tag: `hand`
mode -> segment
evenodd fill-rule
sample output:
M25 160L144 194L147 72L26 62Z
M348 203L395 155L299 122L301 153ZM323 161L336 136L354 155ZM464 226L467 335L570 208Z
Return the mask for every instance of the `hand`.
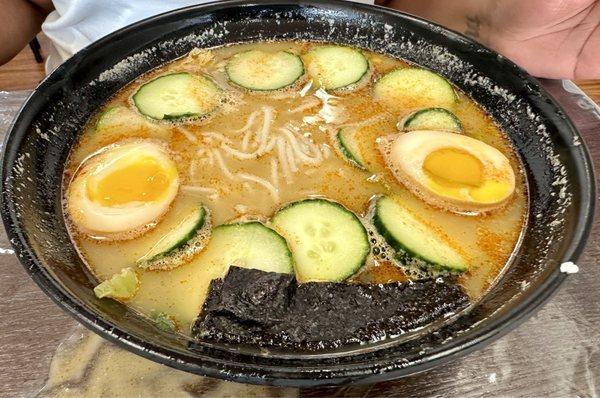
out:
M540 77L581 79L590 78L600 78L600 0L425 0L421 1L405 0L381 1L380 3L409 12L467 34L509 58L532 74Z
M481 35L483 42L523 67L530 73L541 77L582 79L587 78L600 78L600 1L596 0L502 0L498 1L489 1L487 6L482 10L481 16L482 26Z

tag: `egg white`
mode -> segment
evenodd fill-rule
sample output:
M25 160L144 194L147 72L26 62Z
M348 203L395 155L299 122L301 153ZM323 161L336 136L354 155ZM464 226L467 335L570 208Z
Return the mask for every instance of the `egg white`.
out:
M429 204L457 213L480 213L496 209L503 206L512 196L514 192L516 181L514 172L507 157L497 149L481 141L467 136L445 131L421 130L387 136L379 138L379 147L388 167L397 179L413 193ZM432 152L446 148L451 148L464 151L478 159L483 167L483 181L495 180L505 184L509 187L505 194L491 200L478 200L470 195L467 189L460 198L442 194L431 187L431 179L426 174L423 168L426 157Z
M179 177L176 171L176 166L170 157L167 148L159 142L152 140L134 140L114 144L106 147L97 152L82 163L68 187L66 198L66 210L69 218L79 230L91 236L114 240L120 240L132 238L139 235L156 225L157 221L166 213L177 194L179 187ZM116 163L132 161L143 156L155 158L162 167L175 170L175 177L171 180L160 200L146 202L142 201L129 202L116 206L105 206L90 199L88 195L88 183L92 175L97 178L112 171Z

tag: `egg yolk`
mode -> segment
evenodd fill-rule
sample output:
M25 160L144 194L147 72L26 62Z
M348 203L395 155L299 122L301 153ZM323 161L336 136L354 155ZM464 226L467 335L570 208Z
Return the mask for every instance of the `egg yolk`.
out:
M443 148L431 152L425 159L423 164L423 168L436 183L454 188L463 188L477 187L482 184L484 171L482 162L479 159L465 151L453 148Z
M132 162L125 162L121 165L113 165L110 171L89 182L87 188L89 198L93 201L107 207L122 205L131 202L149 202L161 199L168 189L175 175L174 171L168 169L163 166L153 157L146 156L139 158Z

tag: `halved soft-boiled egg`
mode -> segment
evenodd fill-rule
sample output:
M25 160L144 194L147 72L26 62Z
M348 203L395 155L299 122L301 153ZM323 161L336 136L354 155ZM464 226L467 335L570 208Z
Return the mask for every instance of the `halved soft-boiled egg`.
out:
M176 166L171 159L167 147L157 141L149 140L134 140L114 144L106 147L87 159L78 169L68 188L66 200L67 212L73 223L84 233L116 240L127 239L136 236L152 227L169 208L178 191L179 185L179 178Z
M401 183L427 203L455 212L465 213L489 211L500 207L508 201L515 189L515 175L508 158L497 149L483 142L467 136L443 131L422 130L383 137L379 139L379 148L383 155L387 166Z

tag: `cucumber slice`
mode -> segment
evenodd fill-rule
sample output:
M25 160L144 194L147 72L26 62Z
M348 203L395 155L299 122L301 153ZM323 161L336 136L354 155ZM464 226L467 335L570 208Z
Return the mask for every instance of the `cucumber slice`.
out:
M257 269L268 272L293 273L293 262L291 253L284 238L276 232L259 222L246 222L242 223L220 225L213 229L210 242L202 255L202 262L210 266L223 269L223 276L227 271L230 265L234 265L240 267Z
M107 135L114 137L120 136L121 138L134 136L145 137L150 137L166 139L168 130L165 126L151 121L125 106L120 105L116 105L107 109L99 115L95 125L95 132L102 136Z
M195 118L203 116L211 112L218 106L220 99L220 88L209 78L202 75L195 75L185 72L180 72L160 76L141 86L133 96L133 101L139 112L148 117L159 120L168 119Z
M96 123L94 136L96 136L97 140L112 143L116 140L130 137L151 138L155 138L167 140L170 138L170 130L164 125L158 123L154 123L132 110L124 106L116 105L105 110L99 117Z
M183 264L204 248L209 235L209 228L204 228L208 222L208 215L206 209L201 205L195 207L168 233L159 240L138 262L138 267L152 270L157 269L171 269Z
M344 157L357 167L361 169L366 170L365 163L360 151L358 144L354 136L357 129L349 128L343 128L338 131L336 136L338 141L338 146L340 151Z
M304 55L304 59L308 74L322 87L327 90L350 89L367 75L370 68L368 60L360 50L341 46L324 46L315 48Z
M378 231L392 248L396 250L398 259L409 265L454 272L464 272L468 268L462 255L449 245L438 232L424 222L409 210L390 197L379 197L376 203L373 222Z
M137 274L133 269L128 267L121 270L121 272L113 275L110 279L106 280L95 287L94 290L95 295L99 298L103 298L107 297L119 300L126 300L132 298L138 291L140 283Z
M100 114L95 126L96 130L101 130L116 124L120 123L121 118L121 114L125 114L127 109L127 108L119 105L115 105L110 107Z
M445 130L462 133L462 125L459 119L451 112L443 108L426 108L414 112L408 115L401 124L401 128L406 131L419 130Z
M164 124L152 122L147 118L135 111L125 106L117 105L108 108L99 114L93 129L90 134L85 134L81 139L79 145L79 150L72 153L72 162L77 164L83 161L86 157L104 147L122 140L133 138L149 138L167 141L171 138L172 133L170 127Z
M230 81L239 86L246 89L256 91L271 91L281 89L293 85L304 73L304 66L300 57L292 53L284 51L273 52L269 52L258 50L251 50L236 54L226 64L225 69Z
M379 101L394 111L400 111L408 109L431 107L439 107L450 108L457 100L457 96L451 84L441 76L433 72L424 69L412 68L404 68L402 69L397 69L384 75L374 86L374 97Z
M359 268L363 266L370 251L370 247L366 230L356 215L337 203L322 199L308 199L292 203L277 212L272 221L273 227L284 236L291 247L294 258L296 278L301 282L316 281L343 281L355 273Z

